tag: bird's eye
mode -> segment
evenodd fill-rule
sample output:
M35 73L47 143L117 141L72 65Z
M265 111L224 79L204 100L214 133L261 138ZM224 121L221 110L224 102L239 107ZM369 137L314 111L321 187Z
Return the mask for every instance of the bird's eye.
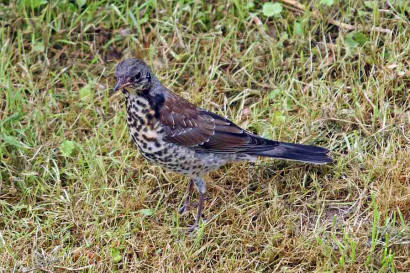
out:
M149 82L151 79L151 77L149 73L148 73L146 77Z
M136 81L140 80L141 76L141 74L139 71L134 77L134 81Z

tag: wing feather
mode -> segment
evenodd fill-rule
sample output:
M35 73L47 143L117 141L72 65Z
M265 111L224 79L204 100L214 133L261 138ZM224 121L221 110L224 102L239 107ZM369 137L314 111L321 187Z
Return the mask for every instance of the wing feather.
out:
M271 149L278 144L275 141L267 140L251 134L247 132L228 120L215 114L199 108L172 93L168 93L163 106L159 113L160 121L166 126L167 130L166 140L179 145L189 147L201 152L228 153L254 151L256 145L258 150L262 150Z

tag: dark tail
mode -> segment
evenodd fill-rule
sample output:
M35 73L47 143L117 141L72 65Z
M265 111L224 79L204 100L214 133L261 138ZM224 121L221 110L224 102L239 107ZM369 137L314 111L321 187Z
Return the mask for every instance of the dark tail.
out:
M260 151L249 153L253 155L269 157L290 160L312 163L319 164L324 164L334 162L327 154L329 150L320 147L308 145L287 143L279 142L279 144L272 148L264 151Z

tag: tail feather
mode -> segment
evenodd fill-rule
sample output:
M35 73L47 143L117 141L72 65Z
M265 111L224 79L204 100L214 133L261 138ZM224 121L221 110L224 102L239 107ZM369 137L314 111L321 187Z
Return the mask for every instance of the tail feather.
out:
M324 164L334 162L327 154L329 150L319 147L310 145L296 144L279 142L279 144L271 149L268 149L264 151L260 151L249 153L249 154L253 155L269 157L290 160L312 163L319 164Z

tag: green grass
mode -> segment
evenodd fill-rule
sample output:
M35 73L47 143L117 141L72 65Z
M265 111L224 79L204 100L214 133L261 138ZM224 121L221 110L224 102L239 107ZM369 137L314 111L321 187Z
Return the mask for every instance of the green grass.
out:
M110 1L66 1L23 0L1 2L0 10L0 272L64 272L78 269L87 272L212 272L410 272L410 110L410 55L409 6L407 1L335 1L329 6L315 2L304 1L305 5L318 12L319 17L293 11L284 5L280 15L267 18L262 13L262 4L254 0L253 5L241 0L208 2L194 1ZM113 70L118 61L131 57L142 58L151 66L165 86L194 103L229 118L248 130L273 139L321 145L330 149L336 162L328 166L316 166L282 161L262 160L255 164L232 164L207 177L208 189L205 214L209 222L194 234L187 234L186 227L193 223L194 210L180 217L177 212L185 193L187 179L148 164L139 154L128 136L123 98L107 94L114 84ZM392 30L391 34L362 31L346 31L328 23L327 17L352 25L377 26Z

